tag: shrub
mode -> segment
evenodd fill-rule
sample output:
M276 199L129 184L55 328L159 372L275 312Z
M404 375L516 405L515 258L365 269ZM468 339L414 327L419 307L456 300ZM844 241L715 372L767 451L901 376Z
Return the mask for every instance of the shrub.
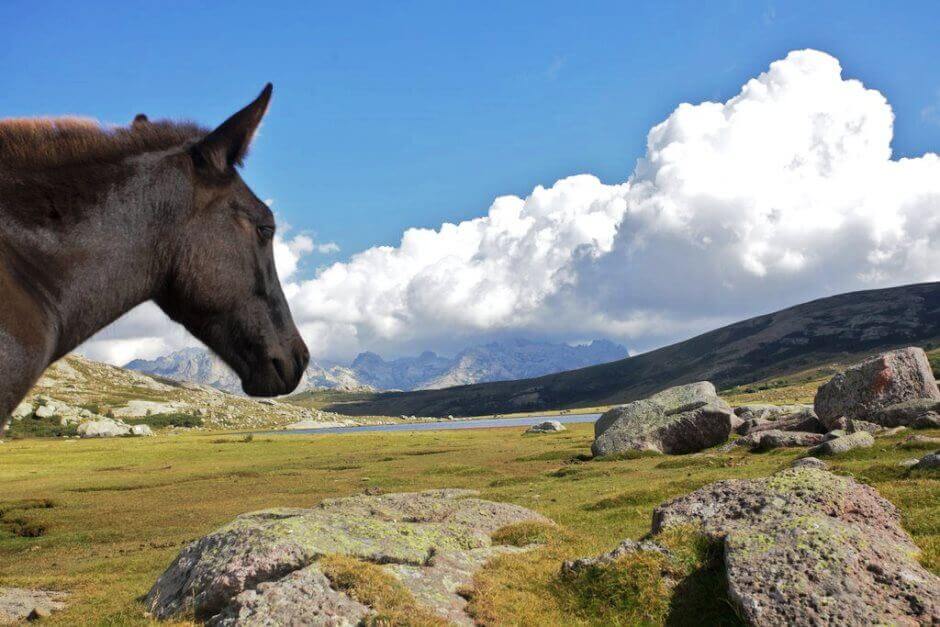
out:
M7 436L12 439L72 436L77 435L76 425L69 424L64 426L60 424L60 417L55 415L45 418L32 416L12 421Z
M203 426L203 418L185 413L164 413L162 414L153 414L138 418L124 419L129 424L145 424L154 429L174 427L193 428Z

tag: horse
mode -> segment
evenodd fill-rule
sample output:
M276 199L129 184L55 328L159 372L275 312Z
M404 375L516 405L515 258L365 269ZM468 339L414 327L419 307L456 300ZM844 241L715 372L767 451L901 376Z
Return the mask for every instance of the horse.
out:
M223 359L239 375L245 393L252 396L284 395L295 389L309 361L309 352L295 325L276 272L273 251L275 220L270 208L256 196L238 173L250 144L268 108L273 88L269 82L257 98L212 131L192 123L149 119L141 113L128 127L107 127L87 118L30 118L0 120L0 434L11 413L47 367L135 306L151 300Z

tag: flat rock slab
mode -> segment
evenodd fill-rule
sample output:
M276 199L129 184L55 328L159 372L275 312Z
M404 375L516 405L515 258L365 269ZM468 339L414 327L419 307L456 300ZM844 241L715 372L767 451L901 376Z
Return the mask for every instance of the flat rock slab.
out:
M820 469L805 467L786 470L764 479L720 481L664 504L654 510L653 534L677 525L692 525L723 545L729 595L751 625L889 624L906 625L935 625L940 619L940 579L922 567L916 560L919 550L901 527L899 511L870 487Z
M601 416L595 424L595 440L592 446L592 452L596 457L632 451L649 451L668 454L682 454L696 452L725 442L730 434L734 415L730 406L717 396L714 386L709 382L700 382L668 389L649 398L636 401L612 409Z
M453 623L473 624L464 611L465 601L456 591L471 581L473 572L495 554L513 549L493 546L489 535L503 526L524 521L551 522L539 514L515 505L477 499L474 491L445 489L414 493L367 495L327 500L312 509L274 509L242 515L229 524L187 546L154 585L146 600L152 616L163 619L189 614L214 625L355 624L371 615L371 610L333 587L317 565L317 559L328 554L341 554L380 565L410 589L415 598ZM309 622L294 622L294 616Z
M920 399L940 401L940 392L934 379L929 362L923 350L914 346L885 353L856 364L836 376L818 389L814 404L816 413L821 422L829 429L836 428L836 420L841 417L870 421L879 420L880 410L895 405ZM904 413L903 410L889 419L894 423L883 426L897 426L896 418Z
M4 587L0 587L0 624L13 624L48 616L53 612L64 609L67 595L62 592Z

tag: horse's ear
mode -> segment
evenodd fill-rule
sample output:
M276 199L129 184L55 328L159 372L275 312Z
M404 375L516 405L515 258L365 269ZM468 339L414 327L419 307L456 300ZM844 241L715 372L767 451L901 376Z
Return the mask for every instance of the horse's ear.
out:
M254 135L268 107L273 89L272 83L268 83L257 98L246 107L234 114L192 148L194 158L220 172L228 172L236 166L241 165Z

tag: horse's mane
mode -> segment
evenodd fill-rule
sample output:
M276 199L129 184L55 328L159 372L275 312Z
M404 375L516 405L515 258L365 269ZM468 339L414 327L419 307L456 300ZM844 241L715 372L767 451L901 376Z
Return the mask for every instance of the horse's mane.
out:
M160 120L151 122L138 115L138 120L126 127L106 126L93 119L76 117L42 118L14 118L0 121L0 168L21 169L44 169L72 165L118 162L128 157L148 152L166 150L206 136L208 130L192 123Z

